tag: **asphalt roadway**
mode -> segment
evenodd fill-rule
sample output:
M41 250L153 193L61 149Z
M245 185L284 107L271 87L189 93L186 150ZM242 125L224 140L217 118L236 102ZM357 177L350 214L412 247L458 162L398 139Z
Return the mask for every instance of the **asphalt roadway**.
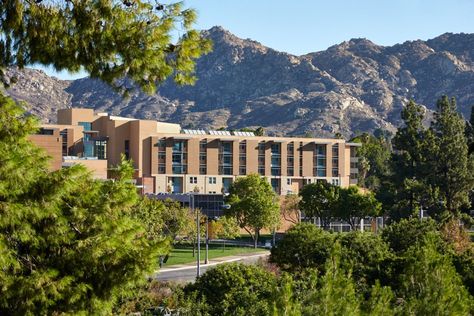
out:
M155 275L157 280L166 281L172 281L182 283L194 282L196 278L197 274L196 265L186 265L184 266L180 266L165 268L158 270ZM217 265L226 263L235 262L240 262L246 264L256 264L259 260L268 256L270 252L261 252L263 253L245 255L237 256L232 256L221 258L213 259L208 265L201 264L200 269L201 276L207 269L211 269Z

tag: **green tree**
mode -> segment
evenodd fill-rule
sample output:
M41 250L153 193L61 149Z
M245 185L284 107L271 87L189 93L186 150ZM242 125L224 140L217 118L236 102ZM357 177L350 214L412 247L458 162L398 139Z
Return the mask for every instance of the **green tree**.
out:
M116 181L94 181L84 167L77 166L50 173L47 168L47 158L43 151L34 146L26 137L35 130L35 121L9 98L0 95L0 247L2 254L0 258L0 314L36 315L49 314L108 314L116 298L144 280L145 276L155 269L158 254L167 246L163 241L150 238L147 231L140 222L131 216L139 199L134 186L130 181L133 170L132 165L124 161L117 169Z
M34 64L52 65L56 70L65 70L76 72L83 68L94 78L98 78L118 88L126 88L126 82L117 80L127 76L147 92L154 92L157 84L172 76L178 84L194 83L194 61L200 56L210 50L210 42L206 40L192 27L196 19L196 12L191 9L184 9L181 3L158 4L151 1L132 0L92 1L48 1L6 0L0 8L2 23L0 41L0 68L15 65L21 67ZM173 42L173 35L176 28L182 32L177 42ZM8 83L4 76L3 82Z
M391 156L391 144L389 139L383 135L376 137L366 133L363 134L352 139L353 142L357 142L362 144L361 148L357 148L357 155L359 158L358 166L359 172L358 185L372 190L376 190L380 187L382 179L389 174L389 163Z
M325 272L319 281L320 287L316 292L311 295L309 300L303 304L303 314L308 315L360 315L360 300L356 293L354 284L352 280L351 275L341 268L340 263L340 259L341 249L340 245L336 243L325 265Z
M260 127L256 128L254 132L255 136L264 136L265 134L265 129L263 127Z
M429 161L432 154L436 150L432 133L423 126L425 109L411 100L403 110L401 114L404 126L400 127L392 141L394 150L391 161L391 173L389 183L386 183L388 188L392 190L391 197L388 202L388 206L393 205L391 215L393 219L406 217L415 214L421 205L432 204L433 191L427 183L427 179L430 172Z
M226 200L231 206L226 212L228 216L233 216L237 221L240 227L246 230L251 236L254 241L255 249L257 246L259 233L261 229L265 228L270 229L274 229L278 224L280 219L279 215L279 207L276 196L270 184L263 178L256 174L252 174L245 177L238 178L229 188L229 195Z
M403 308L403 313L407 315L470 315L473 311L473 301L467 290L462 284L460 277L456 272L448 256L440 254L437 248L437 236L433 236L429 233L422 241L414 244L407 252L405 256L408 262L401 277L402 288L400 294L405 301Z
M294 194L289 194L285 196L281 202L280 209L281 215L283 219L294 224L297 224L301 222L301 212L299 206L300 201L301 199L298 195Z
M223 251L225 251L226 239L234 239L240 236L240 230L237 222L234 217L226 216L222 216L216 221L211 221L211 230L214 236L220 238L224 239L223 246Z
M342 249L341 256L341 266L347 271L352 271L352 277L358 293L367 296L371 293L373 285L378 281L389 284L387 279L391 276L388 274L394 255L390 250L388 244L378 235L368 232L353 231L351 232L337 235L337 240L341 245Z
M339 192L339 198L335 212L335 216L349 223L353 231L361 218L377 216L381 213L381 204L377 200L372 192L362 193L357 186L351 186L347 188L341 188Z
M468 145L465 133L465 121L457 111L457 107L454 98L450 100L446 95L437 101L437 111L434 116L431 129L435 137L436 146L436 150L432 152L433 156L430 167L432 171L430 181L435 186L439 188L440 194L445 203L445 209L450 212L458 211L460 207L469 203L469 193L474 186L473 170L474 166L468 156Z
M172 241L175 241L178 236L189 236L193 230L195 225L195 214L192 214L189 208L182 207L179 202L169 199L164 200L166 201L161 202L163 209L161 216L161 220L163 223L163 229L161 233L165 235L170 237Z
M466 122L466 127L465 131L466 137L468 141L469 150L469 154L470 154L474 153L474 104L471 108L471 112L469 121Z
M235 263L219 265L207 271L194 282L196 283L188 285L185 289L185 293L189 295L196 292L198 301L204 300L207 304L210 315L269 315L272 308L271 299L276 284L276 280L275 276L255 265L248 265Z
M304 213L305 217L313 218L318 217L321 219L321 223L323 227L327 228L335 211L339 197L339 193L340 187L332 185L324 181L318 181L318 182L306 185L302 189L299 194L301 196L301 200L299 204L300 210Z
M270 261L276 264L285 271L299 271L308 268L315 268L322 272L326 261L329 257L335 235L324 231L312 224L308 223L300 223L289 229L284 236L271 251Z

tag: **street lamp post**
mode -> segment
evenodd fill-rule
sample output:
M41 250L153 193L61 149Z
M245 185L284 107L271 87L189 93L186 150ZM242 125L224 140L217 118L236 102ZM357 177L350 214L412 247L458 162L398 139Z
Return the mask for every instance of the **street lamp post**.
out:
M196 212L196 217L197 237L197 260L196 264L197 272L197 277L201 276L200 275L200 221L199 212ZM192 195L191 193L190 198L192 201L192 205L191 203L192 208L192 212L195 212L195 198L193 194Z
M205 264L208 264L208 260L209 240L209 233L208 235L209 227L209 223L208 216L206 216L206 229L205 246L206 251L205 254Z

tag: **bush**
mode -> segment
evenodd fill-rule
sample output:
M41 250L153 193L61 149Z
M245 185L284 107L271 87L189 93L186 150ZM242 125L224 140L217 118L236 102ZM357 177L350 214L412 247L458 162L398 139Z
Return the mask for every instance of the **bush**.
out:
M316 268L321 271L324 270L324 266L332 248L335 234L324 231L309 223L301 223L289 229L282 239L271 251L270 261L277 264L283 271L296 271L308 268Z
M403 219L384 228L382 232L382 238L396 254L400 254L404 252L415 243L423 240L429 232L437 233L437 225L435 221L430 219L421 220L416 218L412 218L410 219Z
M196 282L185 287L185 295L196 295L197 303L203 300L207 303L207 312L212 315L270 315L273 303L269 300L273 297L274 290L276 287L276 280L275 276L257 266L234 263L232 264L223 264L209 270L197 279Z
M339 235L338 239L342 247L341 260L342 267L347 271L352 270L352 276L358 291L368 295L371 289L371 285L375 284L376 280L384 280L388 278L387 274L390 270L389 267L393 260L393 255L390 251L388 246L379 235L375 235L372 233L365 233L356 231Z

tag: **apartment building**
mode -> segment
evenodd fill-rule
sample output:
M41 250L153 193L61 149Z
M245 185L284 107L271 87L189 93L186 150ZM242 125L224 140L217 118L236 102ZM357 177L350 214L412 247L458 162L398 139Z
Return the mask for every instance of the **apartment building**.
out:
M135 168L135 178L143 193L175 193L198 192L206 194L220 194L227 191L230 185L237 177L257 173L266 178L277 194L298 193L303 185L317 181L324 181L345 187L357 183L357 165L356 148L359 144L346 142L342 139L258 136L248 132L240 132L182 129L180 125L149 120L142 120L115 116L104 113L94 113L92 109L71 108L58 110L57 125L43 125L42 131L53 130L61 136L61 151L63 168L75 163L85 164L99 178L106 178L108 169L112 168L120 162L121 153L132 160Z

